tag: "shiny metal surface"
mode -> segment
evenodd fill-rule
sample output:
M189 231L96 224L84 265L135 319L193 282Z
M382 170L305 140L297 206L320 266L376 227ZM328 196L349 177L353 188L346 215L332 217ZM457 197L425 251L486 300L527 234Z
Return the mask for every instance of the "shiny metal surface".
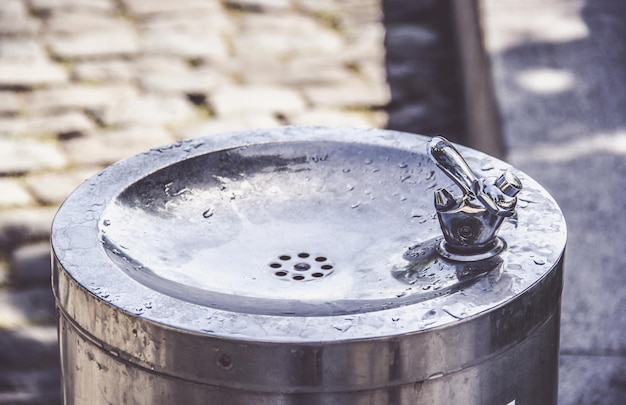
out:
M60 332L66 403L119 403L269 403L273 404L392 403L553 403L556 391L556 363L565 225L558 206L536 182L519 172L524 188L518 196L518 214L504 219L499 234L507 243L507 249L485 261L461 262L440 257L435 249L442 235L432 204L432 189L453 187L454 181L439 172L426 152L429 138L390 131L311 127L286 127L209 136L156 149L113 165L79 187L62 206L53 223L54 289L60 313ZM480 177L507 172L509 165L473 150L458 148Z
M499 177L486 178L477 176L454 146L443 137L435 137L428 143L428 154L435 163L464 193L460 196L455 196L446 188L438 188L435 194L435 206L445 240L439 246L440 253L446 258L461 261L470 261L483 260L498 254L504 249L506 243L496 236L505 218L513 216L517 202L516 196L522 189L521 180L507 168Z

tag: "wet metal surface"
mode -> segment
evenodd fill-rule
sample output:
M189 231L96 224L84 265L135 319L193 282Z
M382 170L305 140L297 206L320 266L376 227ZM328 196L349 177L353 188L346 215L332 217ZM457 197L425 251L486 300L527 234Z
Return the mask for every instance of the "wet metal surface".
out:
M525 186L518 196L518 214L504 219L499 235L507 247L491 259L464 263L442 258L435 249L443 237L433 204L433 192L442 186L454 191L455 184L438 170L427 154L427 137L390 131L310 127L283 127L198 138L150 151L111 166L81 186L64 204L54 221L55 291L64 321L85 332L92 341L114 345L112 350L127 361L162 373L221 386L269 390L285 384L302 389L303 381L282 382L279 375L258 375L269 355L296 363L304 360L292 356L304 346L321 348L330 345L353 356L361 343L375 352L377 345L406 344L404 356L411 356L409 347L428 347L429 353L413 367L401 366L392 384L405 384L477 364L519 342L527 334L553 324L560 297L562 255L565 243L565 226L561 212L546 191L524 173L516 172ZM174 354L182 347L200 347L198 343L233 356L233 345L243 345L237 360L221 358L216 367L230 370L229 360L248 368L236 375L214 370L215 363L198 365L196 360L171 362L171 356L191 360L192 350ZM350 375L363 372L363 364L339 371L326 364L327 374L348 373L324 383L326 389L350 390L364 383L376 388L390 384L389 376L374 372L357 385ZM459 148L479 176L498 176L511 167L476 151ZM160 349L147 347L136 338L141 334ZM306 388L317 392L319 383ZM544 333L554 334L552 325ZM177 349L166 342L177 341Z

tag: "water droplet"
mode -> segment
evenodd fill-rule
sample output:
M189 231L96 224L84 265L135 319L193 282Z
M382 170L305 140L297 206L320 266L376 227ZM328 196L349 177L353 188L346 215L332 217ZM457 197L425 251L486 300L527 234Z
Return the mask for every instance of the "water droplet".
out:
M348 184L347 187L348 190L350 191L354 190L355 186L354 188L354 185Z
M428 377L429 380L439 378L443 376L444 374L443 372L440 372L433 374Z
M349 168L344 168L343 171L343 173L348 173L352 170Z
M363 162L367 165L372 164L373 162L373 160L369 158L367 159Z
M396 297L400 298L405 296L407 295L406 291L403 291L403 292L396 294Z
M411 179L411 175L410 174L406 174L402 176L401 177L401 182L403 182L409 179L410 177Z
M408 166L407 163L403 162L400 162L398 165L399 168L406 168Z
M184 188L172 194L172 196L177 196L182 195L182 194L191 192L191 190L187 188Z
M539 258L535 258L534 261L535 264L540 265L544 265L545 263L545 261L544 260Z
M208 219L214 215L214 208L212 207L204 211L202 215L203 215L203 217Z
M106 219L103 221L103 225L106 226L110 226L111 222L111 221Z
M424 290L428 290L432 287L429 285L427 285L421 288Z
M392 321L395 322L399 321L401 319L398 317L392 317Z
M356 203L351 205L352 210L353 209L358 208L361 204L361 202L356 202Z
M430 309L423 317L423 319L430 318L434 317L437 313L435 309Z
M435 173L435 171L430 171L428 175L426 176L426 180L430 180L434 177Z
M481 167L481 170L486 171L493 170L494 168L493 164L489 163L485 164L485 165Z

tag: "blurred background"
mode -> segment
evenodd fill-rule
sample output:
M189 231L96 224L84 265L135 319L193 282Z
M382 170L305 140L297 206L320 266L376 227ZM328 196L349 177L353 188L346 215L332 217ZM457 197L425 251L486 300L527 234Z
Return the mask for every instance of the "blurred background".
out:
M80 183L109 164L152 147L190 137L245 128L285 125L332 125L388 128L430 135L441 135L505 159L535 178L550 191L562 207L569 227L561 335L559 404L621 404L626 402L626 280L624 259L626 163L626 4L617 0L1 0L0 5L0 404L60 404L60 382L54 302L50 287L49 231L53 216L65 197Z

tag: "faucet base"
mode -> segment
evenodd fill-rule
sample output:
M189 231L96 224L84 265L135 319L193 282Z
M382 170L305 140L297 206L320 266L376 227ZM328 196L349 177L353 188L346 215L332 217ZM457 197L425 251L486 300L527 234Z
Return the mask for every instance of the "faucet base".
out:
M502 238L496 237L493 242L484 247L477 249L476 247L466 250L457 248L452 246L444 239L438 244L437 249L438 253L444 258L448 260L462 262L469 262L485 260L500 254L506 247L506 243Z

